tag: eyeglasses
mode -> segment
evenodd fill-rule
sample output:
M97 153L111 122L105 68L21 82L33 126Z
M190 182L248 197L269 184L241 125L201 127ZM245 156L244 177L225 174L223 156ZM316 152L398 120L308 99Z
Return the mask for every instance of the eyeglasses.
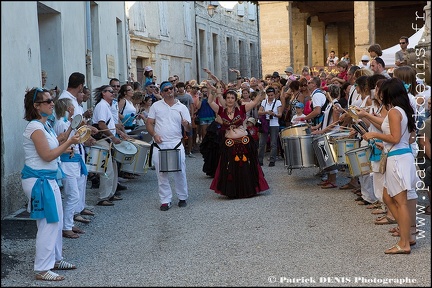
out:
M156 88L156 86L148 86L148 87L154 89L152 88Z
M308 85L307 84L303 84L303 85L300 86L302 87L307 87Z
M401 42L398 44L403 45L401 44L406 44L406 42Z
M103 92L111 92L109 93L114 94L114 91L112 90L103 90Z
M54 102L54 100L52 99L47 99L47 100L34 102L37 103L43 103L50 104Z
M367 60L361 60L361 62L370 62Z
M169 80L169 82L173 83L177 80Z
M115 88L113 87L119 88L122 86L118 85L111 85L111 87L112 87Z
M169 87L162 90L165 92L169 91L167 90L172 90L175 88L171 87Z

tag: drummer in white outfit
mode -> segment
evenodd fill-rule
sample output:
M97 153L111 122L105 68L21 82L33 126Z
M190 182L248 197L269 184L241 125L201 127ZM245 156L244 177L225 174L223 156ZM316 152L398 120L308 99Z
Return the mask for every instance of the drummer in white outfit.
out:
M64 277L52 272L51 269L73 269L77 267L62 260L62 236L63 210L60 190L57 183L58 157L69 149L71 145L79 143L79 136L71 137L60 145L57 136L52 128L47 125L47 117L52 114L54 106L53 100L48 90L36 88L27 92L24 99L25 107L25 119L29 122L23 134L23 146L25 154L25 165L22 171L22 188L28 199L28 210L32 219L36 219L38 231L36 235L36 252L34 266L37 280L61 281Z
M186 175L185 154L184 147L181 142L182 138L182 125L186 132L192 130L190 113L187 107L175 98L173 85L168 81L163 81L160 86L161 95L164 101L156 101L150 108L149 114L146 123L147 130L154 140L160 149L171 149L175 147L180 143L179 147L181 160L181 171L173 172L160 172L159 151L158 147L152 147L152 156L156 171L159 185L159 196L161 205L160 210L165 211L171 207L172 197L172 190L169 181L169 174L172 174L175 180L175 190L179 200L179 206L182 207L186 206L186 200L188 197L188 188Z
M81 166L80 162L73 161L75 162L67 162L67 164L62 164L62 168L67 176L63 181L63 184L65 188L65 193L71 197L65 198L65 209L71 207L73 215L72 222L69 219L69 212L65 214L65 223L64 231L71 231L73 224L73 219L78 219L78 221L87 223L91 221L80 216L80 214L85 208L86 187L87 179L87 173L81 174ZM72 115L69 115L73 118L78 115L82 116L84 112L83 107L78 104L82 101L84 96L83 91L85 80L85 75L78 72L74 72L69 76L67 89L63 91L59 97L59 99L70 99L74 107ZM84 145L80 143L74 146L74 155L80 155L83 163L86 161L85 150ZM66 128L63 121L60 126L58 124L56 132L58 133L62 132L61 129ZM68 161L68 155L63 155L62 157L63 161ZM72 135L74 135L76 131L72 131ZM77 195L77 199L71 195ZM94 141L93 137L91 141Z
M355 82L357 91L360 97L353 101L352 105L361 108L369 107L372 103L372 99L370 97L370 89L367 84L368 76L359 76ZM373 174L371 173L369 174L358 176L360 184L362 201L358 201L358 205L362 205L375 202L378 200L374 193L373 182ZM367 146L370 144L366 141L361 141L360 144L361 147Z
M99 130L107 130L102 132L104 137L110 138L98 140L96 146L101 146L110 150L111 146L110 142L116 144L120 144L121 140L115 136L116 134L116 126L112 116L111 107L114 97L115 97L113 88L109 85L102 85L94 90L94 97L96 105L94 109L92 121L99 124ZM118 174L117 163L110 153L108 153L109 157L108 157L106 173L100 176L99 197L99 201L96 205L103 206L112 206L115 204L108 199L112 199L117 188Z
M380 89L383 99L383 104L390 109L381 126L383 133L370 132L363 134L363 139L368 140L375 138L383 140L385 149L388 154L385 176L383 199L394 216L399 226L400 239L398 243L385 251L386 254L409 254L411 250L410 246L415 244L415 241L411 241L410 236L411 216L409 206L416 202L417 196L415 189L417 180L415 161L410 146L410 141L411 133L415 132L415 122L412 116L414 112L410 104L406 90L401 80L393 78L384 82Z

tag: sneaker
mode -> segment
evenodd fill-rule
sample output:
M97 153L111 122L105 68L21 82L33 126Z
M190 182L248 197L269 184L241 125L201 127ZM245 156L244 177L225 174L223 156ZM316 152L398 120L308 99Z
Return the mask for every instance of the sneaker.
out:
M165 203L160 206L160 210L162 211L166 211L170 209L172 205L171 201L170 203Z
M191 153L187 154L187 156L191 158L196 158L196 156Z
M180 200L178 204L178 207L186 207L187 205L187 204L186 200Z
M268 166L270 167L274 167L275 166L275 162L270 162Z

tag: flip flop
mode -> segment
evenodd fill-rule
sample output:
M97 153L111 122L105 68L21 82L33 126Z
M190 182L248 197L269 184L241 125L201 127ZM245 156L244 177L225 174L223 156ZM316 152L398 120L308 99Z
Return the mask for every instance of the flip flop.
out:
M330 182L328 182L328 183L320 187L323 189L326 189L337 188L338 186Z
M85 218L80 215L78 215L74 217L74 221L75 221L87 224L91 222L91 220Z
M326 179L325 181L323 181L317 184L319 186L324 186L328 184L329 183Z
M393 224L397 224L397 221L395 219L391 219L391 218L387 216L382 216L384 217L379 217L374 221L375 225L380 225Z

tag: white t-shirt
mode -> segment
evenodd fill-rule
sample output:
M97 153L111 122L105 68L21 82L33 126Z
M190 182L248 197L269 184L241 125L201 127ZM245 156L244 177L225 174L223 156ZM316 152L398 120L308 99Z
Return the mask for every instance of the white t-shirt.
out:
M266 111L272 110L276 115L278 111L278 107L282 106L282 104L280 100L272 100L277 102L273 103L274 102L269 103L267 99L266 99L261 102L261 106L265 109L263 110ZM266 119L270 120L269 122L269 126L279 126L279 121L277 117L273 117L273 119L270 119L270 115L266 114ZM274 108L273 106L274 103ZM273 111L272 109L273 107Z
M148 116L148 118L155 120L155 133L162 137L162 143L157 145L163 149L171 149L181 141L183 137L182 130L182 123L181 125L182 118L186 120L191 123L190 113L187 107L183 104L177 99L175 105L169 106L164 100L158 101L151 105Z
M93 112L93 116L92 120L94 124L99 123L97 122L101 121L105 122L113 135L116 135L115 123L111 112L111 108L109 104L105 99L101 99L101 100L95 107Z
M306 117L306 115L302 114L299 116L297 114L293 116L291 120L291 124L294 125L301 124L305 124L308 122L304 120L303 121L297 120L299 118Z
M25 164L31 168L38 170L42 169L51 170L57 170L58 166L59 158L55 159L49 162L44 161L39 155L36 150L34 143L31 138L31 135L37 130L42 130L46 137L49 145L49 149L54 149L60 145L55 134L54 130L52 130L47 127L42 123L36 120L34 120L29 122L24 131L23 136L23 146L25 154Z

